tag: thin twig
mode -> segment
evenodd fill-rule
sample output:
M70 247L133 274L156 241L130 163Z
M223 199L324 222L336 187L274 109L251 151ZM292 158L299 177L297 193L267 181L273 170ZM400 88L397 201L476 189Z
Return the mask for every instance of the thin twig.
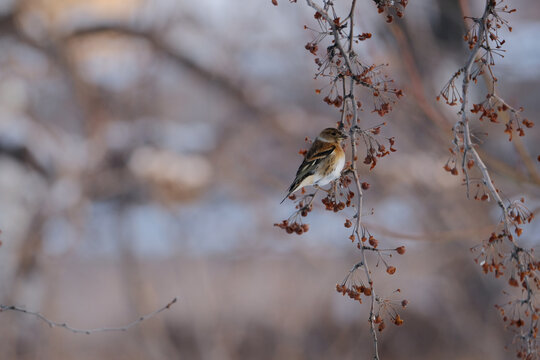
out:
M131 328L169 308L178 301L176 297L164 306L146 315L142 316L128 324L120 327L107 327L91 329L80 329L72 327L66 323L57 322L50 320L39 312L30 311L22 307L14 306L0 305L0 312L9 311L16 311L33 316L44 322L52 328L55 327L61 327L73 333L91 334L99 332L120 331L126 331Z

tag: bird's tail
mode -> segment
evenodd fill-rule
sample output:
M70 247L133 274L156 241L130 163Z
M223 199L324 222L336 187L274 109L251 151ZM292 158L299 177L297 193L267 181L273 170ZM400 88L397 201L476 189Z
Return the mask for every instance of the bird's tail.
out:
M281 205L291 194L291 192L288 192L286 196L284 197L280 203Z
M299 186L301 181L298 180L300 179L294 179L296 180L292 183L287 192L287 194L282 200L280 203L281 204L295 191L297 190Z

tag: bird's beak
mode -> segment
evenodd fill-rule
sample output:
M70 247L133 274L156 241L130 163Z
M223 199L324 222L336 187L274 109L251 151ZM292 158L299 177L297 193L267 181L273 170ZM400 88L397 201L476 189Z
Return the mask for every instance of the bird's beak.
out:
M340 139L343 140L347 139L349 136L346 132L342 131L340 131Z

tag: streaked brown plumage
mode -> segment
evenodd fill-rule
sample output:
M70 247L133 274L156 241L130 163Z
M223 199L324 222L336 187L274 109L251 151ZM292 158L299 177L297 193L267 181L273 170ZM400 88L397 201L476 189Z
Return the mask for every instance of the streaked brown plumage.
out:
M340 177L343 168L345 164L345 154L340 144L343 139L347 138L346 134L339 130L334 128L325 128L318 136L306 154L302 163L297 171L295 179L288 189L288 192L282 202L295 191L309 185L323 186Z

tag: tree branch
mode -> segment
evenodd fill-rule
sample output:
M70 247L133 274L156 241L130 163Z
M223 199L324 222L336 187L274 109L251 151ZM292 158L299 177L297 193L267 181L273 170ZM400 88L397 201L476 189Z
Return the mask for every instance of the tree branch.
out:
M340 128L344 128L344 120L348 109L352 110L350 134L350 140L352 156L352 170L356 191L358 195L357 200L356 221L354 231L360 245L362 262L354 266L352 272L361 267L363 267L371 292L371 299L369 316L370 330L373 341L373 359L379 360L377 333L375 329L375 316L374 312L376 296L368 264L366 260L364 243L361 239L362 237L359 232L362 225L363 193L358 173L357 164L357 157L358 123L357 106L354 91L354 73L350 58L355 55L353 49L354 27L354 13L356 4L356 0L352 1L348 19L349 32L348 39L348 51L345 51L342 40L335 23L325 10L311 0L306 0L307 4L321 14L331 28L334 43L340 51L346 69L345 73L348 73L350 78L349 90L346 94L346 77L342 77L344 101L342 107L342 114L340 122Z
M481 18L472 18L473 28L466 37L468 41L471 51L465 64L450 80L442 94L450 105L455 104L454 100L455 88L454 81L463 73L460 98L461 102L460 118L453 127L455 154L462 156L461 165L467 187L467 196L469 196L469 169L475 166L480 171L483 184L501 211L503 230L499 235L493 233L489 240L483 245L480 264L486 273L494 271L497 277L503 274L500 268L507 269L507 262L513 263L510 273L509 285L522 288L525 298L509 302L504 306L514 304L515 310L507 317L503 306L498 306L505 322L515 327L518 349L517 357L521 358L534 359L539 358L536 337L539 315L539 310L534 306L535 294L539 289L536 261L531 252L523 249L511 233L511 228L514 224L516 234L520 237L521 229L517 226L532 219L534 215L518 202L510 202L507 206L502 199L499 191L495 186L487 167L472 142L468 105L470 80L476 81L479 75L484 74L488 79L487 108L483 104L475 104L472 112L483 111L483 115L496 120L497 114L493 111L510 111L517 118L518 111L508 105L495 92L495 79L491 68L494 64L491 53L505 43L498 38L497 29L506 24L505 20L501 19L497 11L513 12L494 0L486 0L484 11ZM510 251L495 250L494 247L500 245L505 239L510 246ZM522 307L526 308L523 317L529 318L528 331L524 332L525 324L521 314ZM509 120L505 132L509 133L511 141L513 129ZM477 62L478 69L472 73L472 67ZM519 128L521 136L523 131Z
M142 316L128 324L124 326L116 327L107 327L91 329L81 329L72 327L66 323L56 322L49 319L40 313L38 312L30 311L21 307L15 306L0 305L0 312L11 311L21 312L22 313L33 316L44 322L52 328L57 327L63 328L73 333L91 334L99 332L120 331L126 331L135 326L169 308L178 301L176 297L164 306L146 315Z

